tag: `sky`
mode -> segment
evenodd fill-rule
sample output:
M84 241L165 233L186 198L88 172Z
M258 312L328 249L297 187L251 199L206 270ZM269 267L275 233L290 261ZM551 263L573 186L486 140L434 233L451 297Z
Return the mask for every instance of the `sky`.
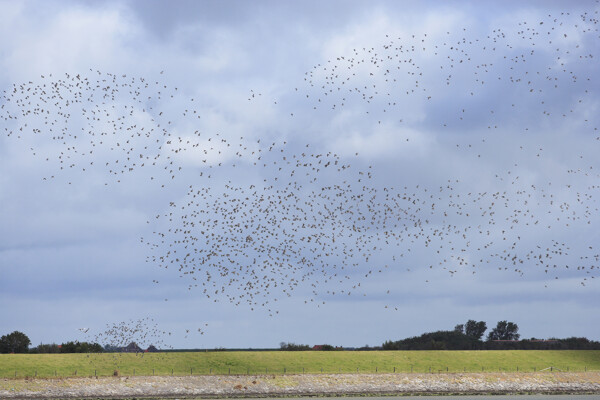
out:
M522 338L583 337L600 341L599 218L598 214L600 123L598 1L517 1L356 1L300 2L258 1L0 1L0 335L22 330L34 344L86 340L117 345L133 340L166 348L273 348L284 342L361 347L452 328L471 319L487 322L488 331L503 319L517 323Z

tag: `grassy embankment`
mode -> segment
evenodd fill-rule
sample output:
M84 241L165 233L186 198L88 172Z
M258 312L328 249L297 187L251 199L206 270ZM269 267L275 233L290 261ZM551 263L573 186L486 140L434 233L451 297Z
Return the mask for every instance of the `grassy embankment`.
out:
M265 352L206 352L123 354L112 353L102 354L0 354L0 377L5 378L27 376L49 377L58 376L108 376L118 370L121 375L153 375L247 374L251 374L344 373L388 373L397 372L431 373L482 372L528 372L539 371L551 367L555 370L568 371L600 371L600 351L553 351L549 350L537 351L506 351L343 351L321 352L314 351L294 352L273 351Z

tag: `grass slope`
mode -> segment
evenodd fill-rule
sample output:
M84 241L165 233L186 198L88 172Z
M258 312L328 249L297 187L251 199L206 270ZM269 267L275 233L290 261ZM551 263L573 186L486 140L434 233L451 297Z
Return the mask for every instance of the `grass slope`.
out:
M583 351L571 350L552 351L548 350L505 350L501 351L343 351L321 352L315 351L293 352L274 351L264 352L210 352L124 354L115 353L99 354L0 354L0 378L32 376L45 377L60 376L108 376L117 370L123 375L141 375L238 374L329 373L387 373L396 372L434 372L514 372L518 371L529 372L538 371L551 367L555 370L570 371L600 371L600 351L592 350Z

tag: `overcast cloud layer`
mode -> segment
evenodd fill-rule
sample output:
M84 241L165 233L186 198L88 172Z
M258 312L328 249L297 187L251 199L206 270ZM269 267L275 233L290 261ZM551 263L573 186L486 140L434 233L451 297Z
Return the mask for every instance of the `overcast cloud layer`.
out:
M126 2L0 1L0 310L0 335L20 329L35 343L98 339L105 344L116 338L107 328L136 324L152 334L128 338L180 348L277 347L280 341L351 346L375 345L473 320L485 320L490 328L502 319L518 323L523 338L586 336L599 341L600 288L598 284L600 112L598 2L513 1L509 2L260 2L132 1Z

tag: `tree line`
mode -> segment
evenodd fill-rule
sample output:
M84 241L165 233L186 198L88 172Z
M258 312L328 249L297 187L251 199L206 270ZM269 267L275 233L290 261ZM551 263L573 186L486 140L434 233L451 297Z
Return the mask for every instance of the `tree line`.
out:
M547 350L600 350L600 342L584 338L572 337L564 339L553 338L545 340L535 338L520 340L518 324L507 321L500 321L488 334L484 341L483 337L488 325L483 321L468 320L465 324L457 324L453 330L443 330L427 333L417 336L395 341L387 341L378 349L387 350Z
M30 349L31 341L27 335L19 331L15 331L11 333L0 337L0 353L34 353L32 354L41 353L99 353L104 351L104 349L99 343L94 343L71 341L59 345L57 344L41 344Z
M280 344L280 350L287 351L303 351L312 350L327 351L342 350L342 347L334 347L333 345L327 344L311 346L304 344L296 344L291 342L287 343L282 341Z
M489 329L485 321L469 320L465 323L456 325L453 330L441 330L399 340L394 341L388 340L380 346L371 347L367 345L359 348L343 348L345 350L361 350L365 351L374 350L600 350L600 342L591 340L584 337L572 337L563 339L553 338L543 340L534 338L520 340L519 328L516 323L507 321L499 321L494 328L490 330L484 339L485 332ZM335 347L331 345L309 346L310 345L280 342L280 351L300 351L315 350L319 351L336 350L341 350L342 347Z
M509 321L499 321L496 326L487 335L484 340L484 335L487 330L487 324L483 321L468 320L465 324L457 324L453 330L441 330L399 340L394 341L390 340L384 342L381 346L371 347L367 345L359 348L345 348L328 344L312 346L281 341L279 351L309 351L362 350L547 350L600 350L600 342L591 340L584 337L573 337L562 339L554 338L543 340L535 338L520 340L519 328L517 324ZM0 337L0 353L94 353L123 351L122 348L94 343L71 341L60 344L41 344L30 349L31 341L27 335L19 331L15 331ZM218 349L225 352L229 349Z

